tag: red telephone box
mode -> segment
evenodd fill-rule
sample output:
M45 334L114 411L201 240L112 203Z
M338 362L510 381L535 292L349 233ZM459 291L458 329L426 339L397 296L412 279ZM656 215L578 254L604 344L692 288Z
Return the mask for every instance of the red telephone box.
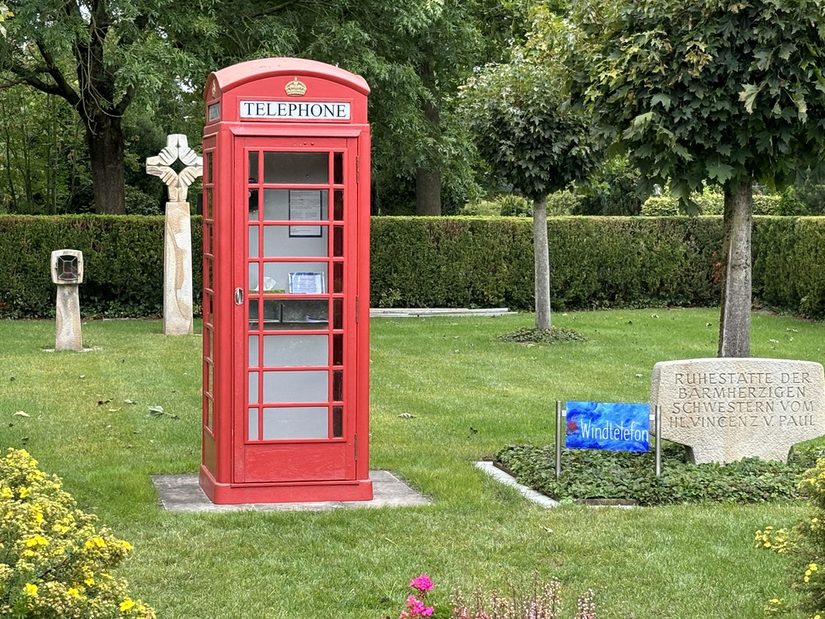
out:
M215 503L364 500L373 498L368 466L369 314L369 205L370 135L367 120L368 85L363 78L329 65L309 60L278 58L245 62L212 73L206 83L206 125L204 130L203 271L203 409L201 486Z

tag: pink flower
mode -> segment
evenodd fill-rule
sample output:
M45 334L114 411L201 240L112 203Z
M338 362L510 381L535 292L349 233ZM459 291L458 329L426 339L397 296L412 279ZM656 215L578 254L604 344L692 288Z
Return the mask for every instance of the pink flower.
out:
M403 613L399 619L410 617L428 617L432 615L434 611L434 607L426 606L423 601L417 599L414 595L410 595L407 599L407 603L406 605L409 612L408 614Z
M423 593L428 591L432 589L434 585L428 574L424 573L409 581L409 586Z

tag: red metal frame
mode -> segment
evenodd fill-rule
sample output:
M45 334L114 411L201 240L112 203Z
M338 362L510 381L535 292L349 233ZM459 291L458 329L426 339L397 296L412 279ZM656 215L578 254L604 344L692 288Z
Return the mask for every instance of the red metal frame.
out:
M370 90L362 78L314 60L270 59L242 63L211 74L206 85L207 123L204 132L204 372L201 486L215 503L364 500L373 498L368 466L369 408L369 127L367 123L367 95ZM327 191L327 218L299 222L301 226L318 226L326 232L327 256L263 257L264 228L295 226L295 220L264 220L264 191L275 189ZM277 184L263 182L264 152L327 153L328 182ZM263 366L264 335L278 337L289 335L327 335L327 364L312 366ZM303 119L279 120L240 118L240 105L243 100L270 102L347 102L351 118L327 120ZM327 287L322 294L297 295L262 290L264 264L285 263L325 264ZM263 402L263 377L270 372L327 372L327 397L310 402ZM327 411L327 437L263 439L264 410L280 413L285 409ZM327 301L327 323L298 322L293 330L265 331L263 302L286 303L297 299ZM248 192L257 190L258 219L248 219ZM285 94L288 82L303 82L307 92L301 97ZM259 254L250 258L249 230L257 228ZM258 152L258 170L251 180L247 167L250 152ZM249 303L259 303L257 327L250 327ZM249 361L250 336L258 343L258 358ZM258 264L256 285L249 285L249 264ZM247 375L257 375L257 396L251 396ZM343 199L343 214L335 212L335 199ZM246 417L251 409L257 411L257 425ZM236 289L244 295L242 304L236 304ZM343 288L337 285L336 274L343 274ZM343 177L334 178L339 161Z

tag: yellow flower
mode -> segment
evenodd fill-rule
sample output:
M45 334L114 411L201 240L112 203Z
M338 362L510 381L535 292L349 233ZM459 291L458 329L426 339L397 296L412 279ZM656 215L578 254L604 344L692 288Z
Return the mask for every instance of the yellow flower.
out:
M70 587L67 591L68 595L71 597L78 599L81 597L79 589L75 587Z
M25 540L25 546L29 548L39 546L44 546L48 545L48 539L41 535L34 535Z
M1 488L0 489L0 498L5 499L9 499L13 498L13 493L10 488L9 488L5 486Z
M38 591L38 586L34 584L30 583L26 583L24 587L23 586L23 591L25 595L32 598L37 597Z
M102 537L95 535L85 542L85 549L92 549L96 547L103 548L107 545L105 541Z
M24 498L28 497L31 493L31 489L28 487L24 486L19 488L19 496L20 498Z
M135 602L131 598L127 597L121 602L119 606L119 610L123 613L128 611L135 606Z

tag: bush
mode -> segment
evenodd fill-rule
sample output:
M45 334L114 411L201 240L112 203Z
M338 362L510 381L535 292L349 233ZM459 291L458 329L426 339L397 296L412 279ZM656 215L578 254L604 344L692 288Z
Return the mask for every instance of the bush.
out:
M807 498L813 510L809 515L790 530L768 526L756 532L754 540L756 547L788 555L790 559L790 586L801 595L799 606L813 617L825 617L825 459L818 458L814 467L804 473L798 488ZM785 609L786 604L782 597L774 597L766 606L766 614L777 614Z
M780 195L762 194L754 194L753 199L753 215L793 215L796 208L788 199ZM680 205L678 199L671 196L654 196L649 198L643 203L640 214L644 216L674 216L686 214ZM724 210L724 197L722 193L706 190L699 194L694 194L690 197L698 206L700 215L722 215Z
M507 446L495 458L522 483L558 500L611 499L629 499L644 505L657 505L705 502L759 503L774 500L789 500L797 497L797 484L805 467L797 463L766 462L753 457L725 465L711 464L688 464L684 447L667 443L663 448L661 477L656 478L653 452L643 454L587 450L564 450L562 457L562 474L558 480L555 476L554 446L541 448L527 445Z
M0 317L53 317L55 310L55 289L50 277L49 266L51 251L64 248L78 249L84 253L85 281L80 287L80 302L83 315L140 316L159 315L162 311L164 217L83 215L58 216L0 216L0 264L5 265L0 271ZM199 216L192 219L193 270L193 289L199 297L201 286L201 229Z
M719 298L719 257L722 233L720 218L554 217L548 221L553 308L558 309L662 305L717 305ZM371 304L382 307L506 307L528 311L533 303L532 221L526 218L416 217L376 217L371 222ZM162 310L163 217L79 215L63 216L6 216L0 218L0 318L53 317L55 291L49 275L49 256L53 249L70 248L83 250L87 276L79 291L83 315L132 316L158 316ZM762 217L755 219L753 265L755 298L768 305L814 317L825 316L825 221L821 218ZM201 218L192 217L194 303L197 312L200 305L201 277Z
M719 291L715 276L716 252L721 242L721 225L717 219L568 218L550 219L549 224L552 301L555 309L674 304L679 305L708 305L718 301ZM394 291L393 300L397 307L481 307L506 306L516 309L529 309L533 302L532 222L520 219L414 218L375 218L372 223L372 304L381 302L384 291Z
M516 194L503 194L489 200L482 200L468 204L457 214L464 216L507 216L532 217L532 203L526 198Z
M74 499L63 490L59 478L45 474L37 468L37 463L26 451L9 449L5 457L0 459L0 554L0 616L33 619L57 619L92 617L101 619L123 617L154 619L155 611L128 595L126 582L112 575L110 570L120 564L131 550L131 544L114 537L108 529L95 529L96 517L77 509Z

